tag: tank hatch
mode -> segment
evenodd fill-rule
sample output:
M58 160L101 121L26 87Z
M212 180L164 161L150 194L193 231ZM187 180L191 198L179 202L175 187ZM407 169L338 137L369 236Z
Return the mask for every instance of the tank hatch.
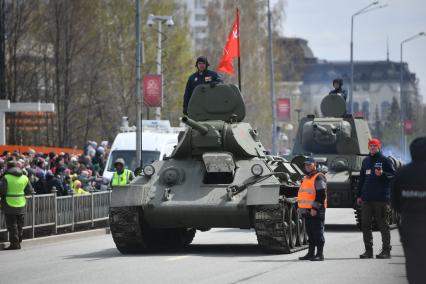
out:
M321 105L321 111L324 117L343 117L346 113L346 103L344 99L341 95L335 94L332 94L328 95L322 100Z
M196 121L219 120L227 122L241 122L245 117L245 105L239 89L234 85L218 85L214 87L209 87L211 86L206 84L204 85L200 85L195 88L188 105L188 117Z

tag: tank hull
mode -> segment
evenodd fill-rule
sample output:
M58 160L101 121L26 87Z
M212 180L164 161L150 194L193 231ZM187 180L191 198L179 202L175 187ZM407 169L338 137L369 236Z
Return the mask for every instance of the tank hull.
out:
M229 198L227 189L231 186L241 184L251 175L250 169L253 164L263 164L266 173L268 169L263 160L253 159L249 161L243 160L235 162L237 169L232 184L207 184L203 182L205 175L205 167L202 161L186 160L155 161L153 165L158 175L153 175L150 179L141 176L128 187L116 187L112 193L112 200L111 207L132 206L142 206L145 219L151 227L161 228L191 227L198 228L215 227L238 228L248 228L253 227L251 217L250 206L259 203L264 205L273 204L278 204L280 184L278 180L273 176L266 179ZM180 179L179 183L171 186L164 184L161 177L164 172L170 168L179 169ZM263 194L259 196L258 190L262 190Z
M267 161L263 159L254 158L250 160L243 160L235 161L236 169L232 182L225 184L206 182L206 169L202 160L173 160L157 161L152 164L156 172L151 177L139 176L129 185L120 187L113 187L110 212L110 226L112 235L118 249L123 253L142 253L160 249L181 248L189 245L193 238L196 230L203 231L212 228L240 228L245 229L254 228L260 247L267 253L290 253L307 248L307 241L304 221L301 216L297 214L297 201L294 195L297 190L295 186L283 188L284 184L272 174L275 161ZM164 184L165 174L171 169L176 169L179 173L175 185ZM256 164L262 166L264 177L254 183L250 182L253 177L251 167ZM230 187L247 184L243 190L230 194Z

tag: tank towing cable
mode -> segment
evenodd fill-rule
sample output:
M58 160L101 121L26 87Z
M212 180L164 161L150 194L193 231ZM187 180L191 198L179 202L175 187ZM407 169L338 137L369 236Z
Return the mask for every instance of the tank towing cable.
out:
M234 196L243 191L247 188L247 186L260 182L270 177L270 176L287 174L289 173L283 172L273 172L268 174L260 176L253 176L248 179L241 184L231 185L227 187L227 191L228 199L232 201L233 196Z

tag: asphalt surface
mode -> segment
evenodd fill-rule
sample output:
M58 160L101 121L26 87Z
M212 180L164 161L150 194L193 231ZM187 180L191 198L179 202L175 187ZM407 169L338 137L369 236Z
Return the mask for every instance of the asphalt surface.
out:
M145 255L123 256L116 249L111 235L101 235L63 239L58 238L43 242L26 242L21 251L0 251L0 283L175 283L292 283L363 283L407 283L405 275L405 261L397 230L392 231L393 258L387 260L373 259L361 260L358 256L363 251L362 234L355 228L352 210L346 209L328 209L327 216L325 262L298 261L297 258L305 254L307 250L288 255L266 255L258 249L254 231L234 229L216 229L206 232L198 232L193 243L187 251ZM379 252L381 244L380 233L374 232L374 254Z

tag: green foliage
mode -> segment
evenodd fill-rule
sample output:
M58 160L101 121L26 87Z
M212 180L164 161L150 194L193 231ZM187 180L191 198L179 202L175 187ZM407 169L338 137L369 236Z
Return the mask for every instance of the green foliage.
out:
M26 1L11 1L6 11L7 33L16 40L8 42L6 58L11 59L6 62L8 72L7 97L13 101L38 101L55 103L56 114L49 124L47 130L41 130L35 135L31 132L17 130L12 126L9 135L9 143L68 146L81 146L88 140L112 140L116 134L120 125L122 116L129 116L131 124L136 124L135 66L135 0L88 1L84 0ZM180 1L168 1L142 0L142 37L145 47L145 63L142 67L142 74L156 73L157 29L146 25L148 14L163 15L174 15L175 26L170 28L163 24L163 49L164 97L163 119L170 119L176 124L181 113L183 92L186 81L186 71L194 64L186 12Z
M399 147L400 143L400 122L401 118L400 109L397 99L393 97L389 113L384 123L383 136L383 141L382 141L384 145L395 146Z
M372 135L374 138L378 138L378 139L382 140L383 132L382 121L381 123L379 112L378 106L376 104L375 113L375 117L374 115L375 120L374 122L374 126L372 130Z

